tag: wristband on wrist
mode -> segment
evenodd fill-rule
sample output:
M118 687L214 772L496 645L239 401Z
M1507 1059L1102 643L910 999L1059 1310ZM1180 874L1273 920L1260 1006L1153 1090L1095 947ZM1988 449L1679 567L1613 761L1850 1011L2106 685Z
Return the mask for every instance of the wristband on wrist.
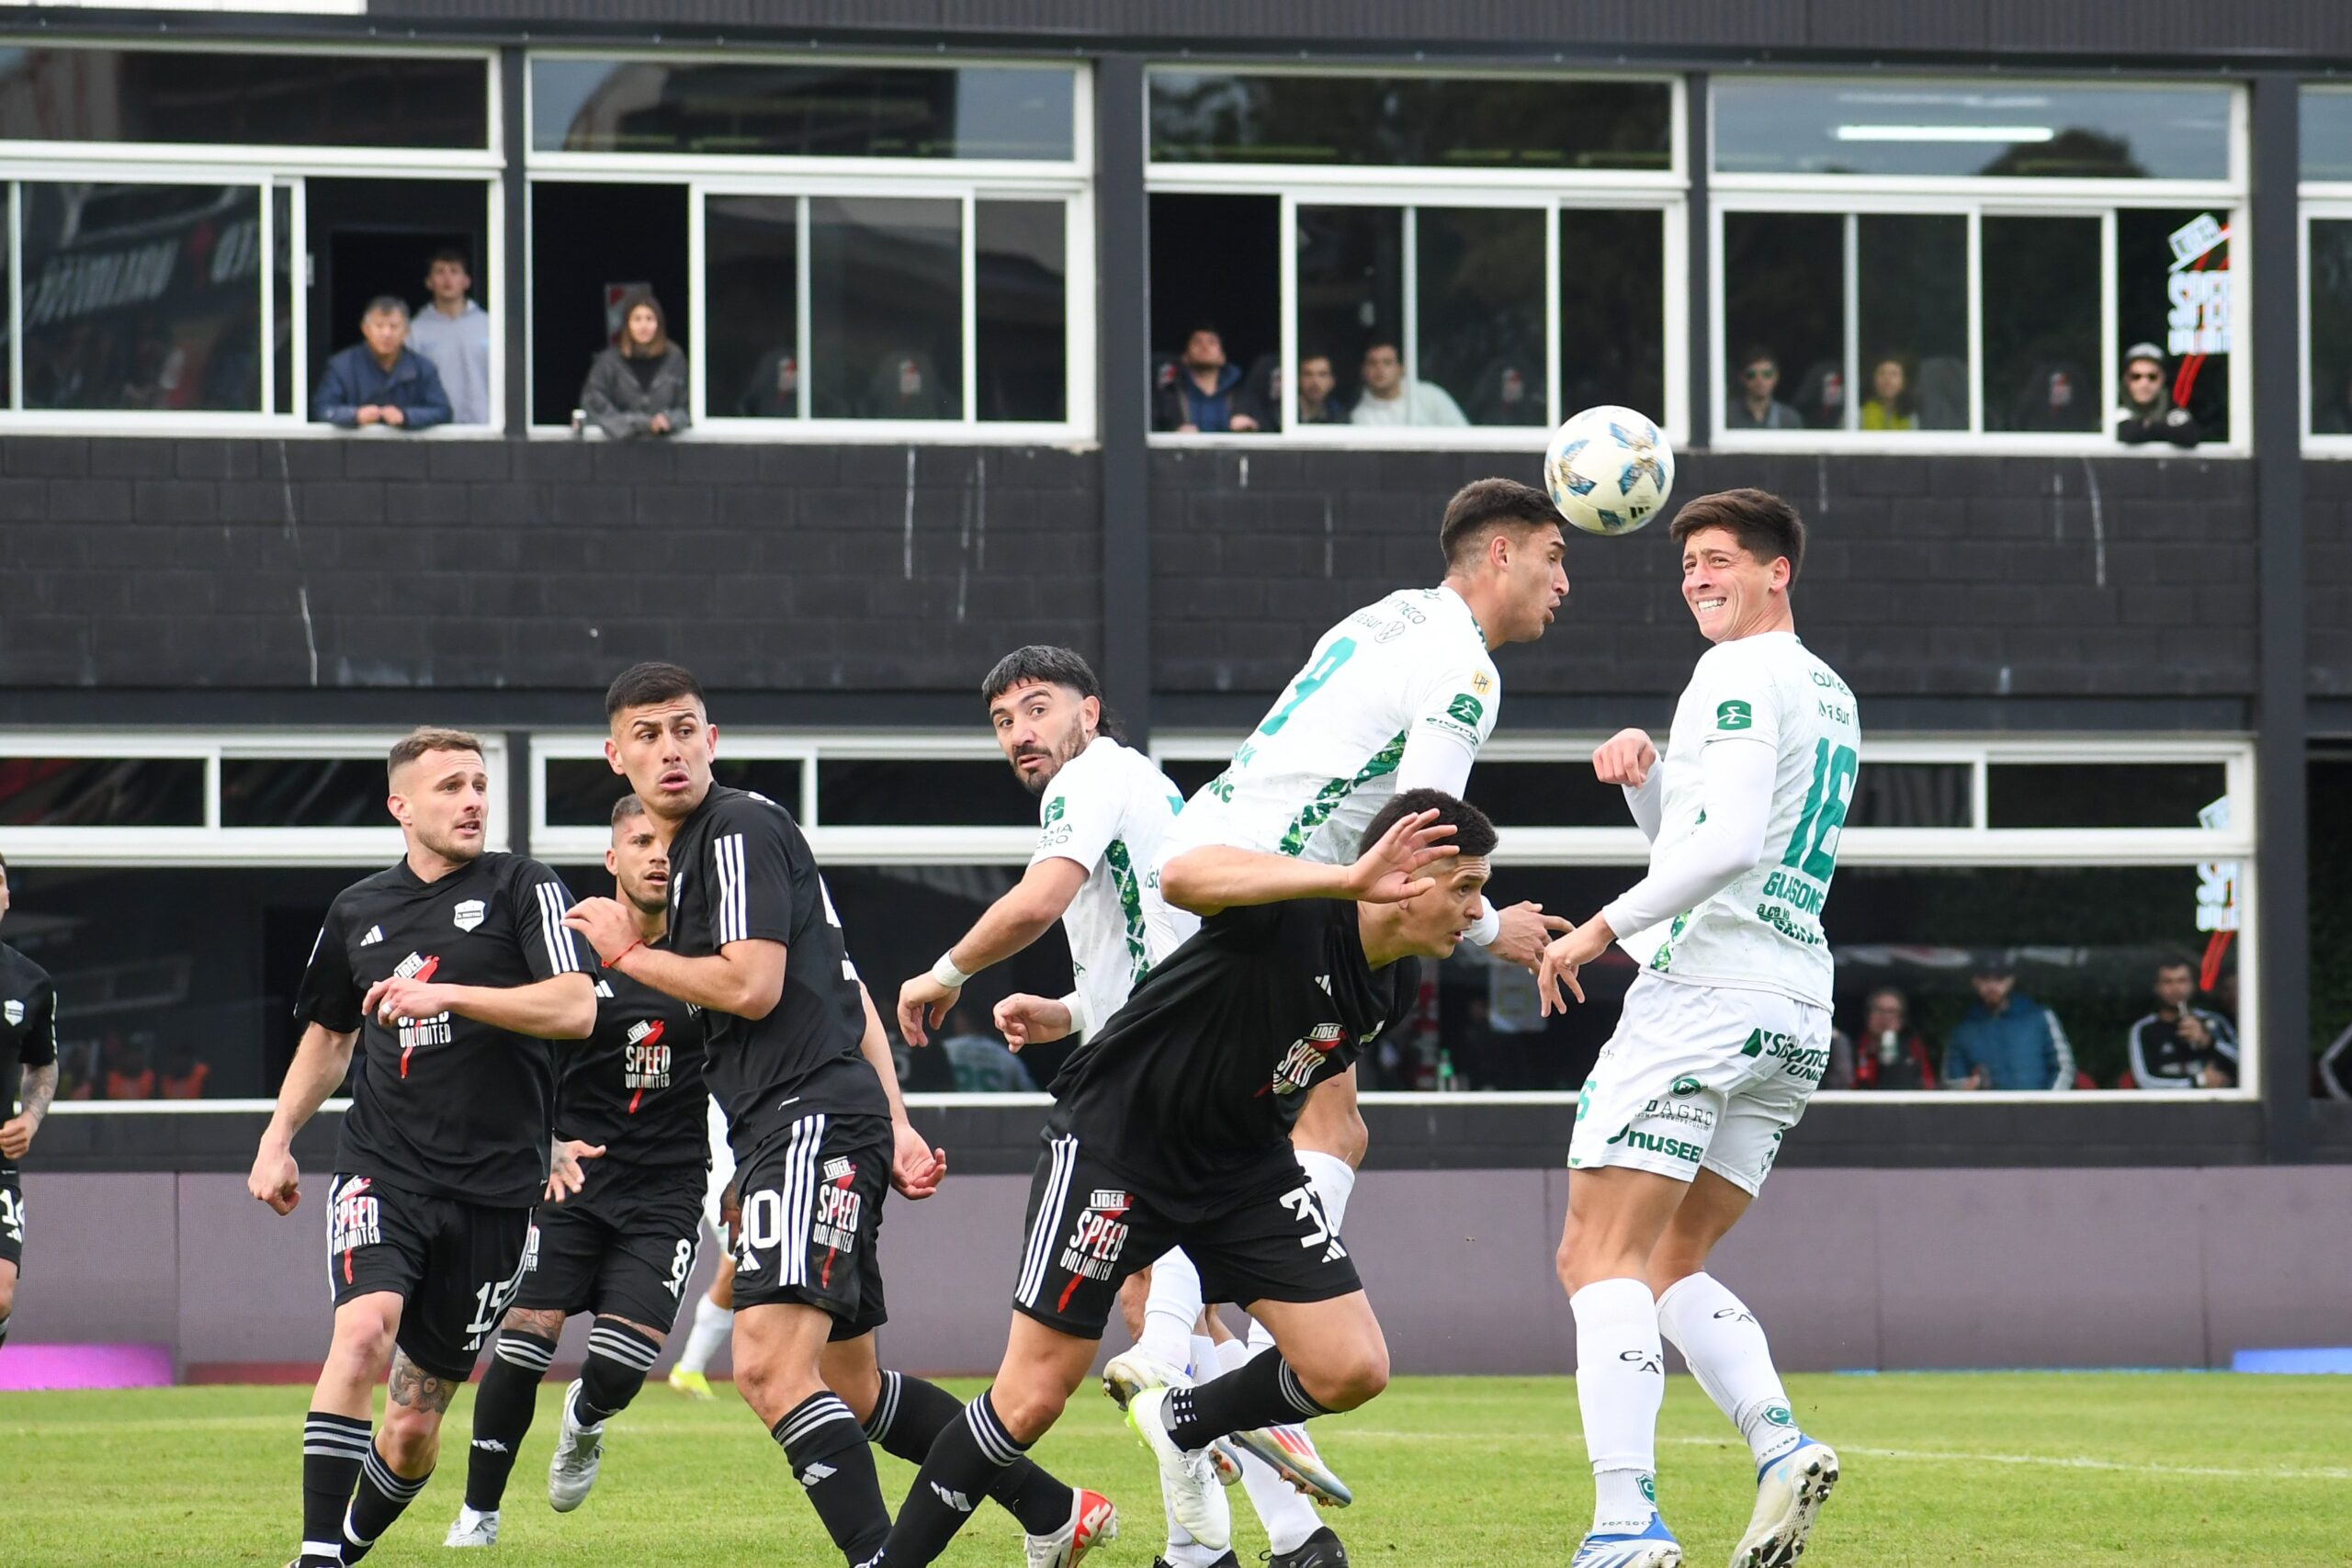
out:
M604 961L604 966L609 968L616 966L622 958L626 957L628 953L644 945L644 939L640 937L615 954L611 959Z
M931 975L936 983L947 989L960 990L968 984L972 976L960 969L954 964L952 948L942 954L932 968Z
M1499 934L1500 927L1499 911L1489 898L1484 901L1484 907L1479 917L1464 932L1465 940L1481 947L1490 946Z
M1090 1031L1091 1022L1082 995L1076 990L1058 998L1069 1011L1071 1021L1071 1034L1081 1035Z

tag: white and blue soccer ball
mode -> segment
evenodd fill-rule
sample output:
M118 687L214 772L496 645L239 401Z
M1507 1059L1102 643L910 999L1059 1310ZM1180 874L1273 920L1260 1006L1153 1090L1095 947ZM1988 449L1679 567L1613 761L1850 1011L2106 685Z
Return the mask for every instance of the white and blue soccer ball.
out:
M1571 525L1591 535L1615 536L1639 529L1664 506L1674 479L1674 457L1668 442L1654 420L1630 408L1604 404L1571 415L1554 434L1544 462L1545 486L1555 507Z

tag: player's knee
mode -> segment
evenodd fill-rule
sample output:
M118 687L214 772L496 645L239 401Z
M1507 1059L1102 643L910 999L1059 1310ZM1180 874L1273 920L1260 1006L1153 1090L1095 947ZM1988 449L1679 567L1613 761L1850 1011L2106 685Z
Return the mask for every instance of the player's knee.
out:
M0 1320L5 1320L12 1314L15 1288L15 1280L13 1276L0 1279Z
M1333 1412L1353 1411L1383 1393L1390 1377L1390 1363L1384 1339L1375 1337L1318 1364L1310 1374L1306 1370L1294 1368L1305 1391L1317 1404Z
M397 1327L392 1323L372 1314L339 1316L335 1323L328 1357L329 1367L335 1371L373 1382L387 1368L394 1349Z
M379 1440L386 1460L397 1474L414 1476L430 1469L437 1454L439 1431L444 1411L425 1405L406 1405L395 1403L388 1405L379 1431Z
M1001 1374L989 1392L989 1402L1010 1435L1017 1441L1028 1445L1042 1437L1058 1418L1066 1405L1069 1393L1049 1379L1035 1377L1006 1378Z

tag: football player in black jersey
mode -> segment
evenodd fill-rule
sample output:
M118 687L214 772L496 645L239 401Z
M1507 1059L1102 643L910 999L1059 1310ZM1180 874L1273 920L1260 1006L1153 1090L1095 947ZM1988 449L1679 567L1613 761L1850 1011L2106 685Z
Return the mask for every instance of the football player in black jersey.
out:
M936 1385L878 1368L872 1335L887 1317L876 1250L885 1191L920 1199L934 1190L946 1162L909 1126L881 1020L844 952L842 931L808 844L786 809L759 795L712 783L716 735L699 683L677 665L639 664L619 675L607 694L607 754L667 835L671 873L670 943L650 948L614 900L584 899L568 917L610 967L705 1010L707 1082L727 1114L741 1212L736 1254L733 1357L737 1389L770 1430L847 1562L862 1564L878 1550L890 1527L866 1443L917 1460L963 1410ZM1099 1493L1069 1487L1026 1461L994 1472L968 1501L993 1496L1022 1521L1033 1568L1068 1568L1115 1533L1115 1511Z
M1033 1187L1007 1351L994 1382L934 1444L873 1568L918 1568L937 1559L967 1516L954 1500L977 1495L1050 1427L1091 1367L1123 1280L1177 1245L1193 1259L1210 1301L1238 1303L1273 1334L1275 1348L1192 1387L1141 1389L1128 1400L1128 1419L1158 1459L1170 1512L1210 1552L1229 1549L1231 1518L1206 1450L1217 1438L1360 1406L1385 1386L1387 1349L1345 1247L1328 1223L1290 1142L1290 1130L1313 1086L1338 1074L1417 1008L1421 957L1447 957L1478 917L1496 834L1478 810L1436 790L1400 792L1367 825L1361 858L1343 866L1216 845L1182 857L1163 872L1162 896L1204 918L1203 927L1138 984L1125 1008L1070 1057L1053 1085L1056 1100Z
M557 1079L555 1136L602 1147L577 1196L536 1216L522 1288L503 1322L475 1400L465 1500L444 1544L452 1548L495 1545L502 1495L536 1409L536 1388L554 1357L566 1316L578 1311L594 1314L582 1374L568 1390L548 1483L548 1502L560 1512L577 1508L596 1479L605 1421L633 1401L660 1352L695 1266L708 1154L700 1017L686 1004L608 969L597 979L597 1027L588 1044L566 1053ZM605 864L641 940L657 944L665 937L669 875L666 848L639 798L626 794L615 806Z
M25 1238L26 1214L17 1162L28 1153L58 1089L55 988L47 973L10 945L0 942L0 1347L6 1344ZM10 897L5 857L0 857L0 918L8 911Z
M519 1285L533 1204L579 1190L584 1145L550 1145L554 1040L584 1040L595 1025L594 987L582 952L561 919L569 897L551 870L525 857L485 852L490 784L478 739L457 729L417 729L390 750L388 806L408 846L402 861L346 888L331 905L301 984L295 1016L305 1027L249 1177L249 1191L281 1214L292 1212L301 1196L291 1140L345 1077L356 1043L365 1053L357 1089L343 1122L326 1213L334 1311L333 1338L304 1427L301 1568L356 1563L426 1483L437 1454L440 1421ZM390 1403L382 1429L370 1440L371 1393L390 1366Z

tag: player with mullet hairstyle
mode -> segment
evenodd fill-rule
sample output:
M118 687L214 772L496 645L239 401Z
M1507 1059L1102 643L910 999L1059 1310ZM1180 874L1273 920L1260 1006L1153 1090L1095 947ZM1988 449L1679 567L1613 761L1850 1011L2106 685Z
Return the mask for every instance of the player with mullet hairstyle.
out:
M878 1551L889 1529L868 1441L903 1458L919 1458L962 1412L955 1398L930 1382L879 1368L872 1334L888 1319L877 1253L883 1198L891 1187L912 1200L930 1196L945 1174L945 1158L909 1125L882 1022L845 953L843 933L810 850L788 810L762 795L713 783L718 732L696 679L678 665L642 662L618 675L607 692L607 759L628 781L667 844L671 878L668 946L649 946L620 903L583 899L565 919L591 942L607 967L704 1010L707 1080L727 1116L741 1216L735 1255L735 1386L773 1436L846 1562L860 1565ZM1023 1463L971 1495L993 1496L1021 1521L1033 1568L1070 1568L1116 1530L1109 1500Z
M27 1219L18 1163L28 1153L55 1096L59 1083L55 987L47 972L7 943L0 942L0 1348L5 1347L19 1277ZM0 919L7 914L11 901L6 858L0 855Z
M301 1197L291 1140L346 1076L356 1044L364 1054L359 1090L344 1120L326 1206L334 1331L304 1427L301 1549L295 1568L356 1563L424 1487L435 1465L443 1416L521 1282L534 1202L578 1192L593 1145L550 1143L555 1066L548 1042L587 1039L595 1022L594 983L562 916L570 897L551 870L527 858L486 851L490 786L479 740L460 730L422 728L390 749L388 806L408 846L402 861L346 888L328 908L295 1005L303 1032L253 1166L248 1191L284 1215ZM390 1367L390 1403L382 1429L370 1441L371 1391Z
M443 1544L456 1549L496 1545L502 1496L534 1415L537 1386L552 1361L568 1314L594 1314L583 1372L567 1390L548 1482L548 1503L560 1513L579 1507L598 1474L604 1423L635 1399L673 1325L695 1260L708 1156L700 1018L683 1002L608 969L596 979L596 1024L588 1043L567 1053L556 1083L556 1135L603 1148L577 1196L535 1220L522 1287L503 1324L476 1397L464 1503ZM665 939L669 874L665 846L638 797L625 794L614 807L605 865L642 940L657 945Z
M1365 851L1346 865L1216 846L1172 865L1161 889L1170 901L1204 918L1201 931L1145 976L1124 1009L1063 1066L1033 1184L1006 1352L994 1382L936 1441L908 1495L884 1549L865 1568L923 1568L943 1553L980 1495L1051 1427L1091 1368L1123 1280L1172 1247L1182 1247L1216 1298L1242 1303L1270 1329L1276 1348L1199 1385L1136 1391L1127 1418L1159 1461L1163 1491L1178 1520L1199 1545L1220 1554L1230 1547L1230 1513L1207 1450L1234 1432L1362 1406L1387 1382L1387 1350L1351 1259L1293 1149L1289 1131L1314 1085L1343 1071L1417 1006L1420 957L1448 957L1479 914L1495 831L1476 809L1433 790L1397 795L1368 825Z
M1664 756L1642 730L1621 730L1594 753L1600 781L1619 785L1653 849L1646 876L1546 950L1538 981L1543 1011L1563 1010L1562 984L1581 1001L1576 972L1618 942L1645 967L1579 1098L1571 1145L1568 1212L1556 1263L1576 1319L1577 1397L1597 1492L1594 1521L1570 1568L1678 1568L1683 1552L1657 1515L1655 1483L1656 1424L1663 1390L1662 1336L1679 1348L1698 1382L1749 1443L1758 1496L1732 1568L1785 1568L1794 1562L1839 1472L1836 1454L1799 1428L1760 1325L1741 1301L1705 1270L1710 1251L1745 1213L1828 1063L1833 965L1820 921L1859 766L1859 707L1846 682L1796 638L1789 593L1804 559L1804 525L1786 501L1758 490L1734 490L1689 502L1670 526L1681 552L1682 594L1710 648L1679 701Z
M1502 693L1492 649L1540 638L1568 593L1559 515L1544 491L1503 478L1471 481L1448 500L1438 534L1445 577L1435 588L1400 590L1351 614L1319 637L1306 663L1234 753L1229 767L1189 799L1161 852L1162 883L1187 852L1225 845L1329 863L1352 855L1368 822L1396 794L1424 788L1461 796L1479 750L1494 730ZM1339 1225L1368 1144L1352 1071L1330 1077L1299 1115L1293 1140L1324 1207ZM1467 936L1499 960L1534 970L1549 936L1567 924L1529 902L1498 911L1488 903ZM1331 1504L1350 1495L1321 1461L1303 1427L1238 1438L1285 1482ZM1180 1258L1152 1271L1146 1325L1159 1344L1200 1315L1204 1292ZM1182 1380L1163 1353L1118 1359L1106 1372L1106 1390L1122 1404L1140 1388ZM1244 1475L1260 1512L1292 1531L1320 1527L1254 1468ZM1337 1568L1346 1554L1333 1540L1279 1568ZM1248 1348L1261 1352L1270 1341L1262 1326L1251 1327Z

